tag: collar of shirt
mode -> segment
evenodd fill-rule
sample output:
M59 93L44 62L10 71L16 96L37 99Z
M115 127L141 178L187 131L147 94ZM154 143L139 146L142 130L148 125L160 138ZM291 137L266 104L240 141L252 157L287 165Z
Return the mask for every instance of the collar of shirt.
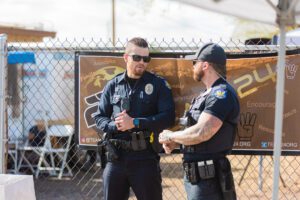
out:
M141 78L144 82L149 82L151 80L150 73L146 71L145 71ZM120 75L117 80L117 83L119 83L126 80L126 75L127 71L126 71Z
M217 79L213 84L212 87L217 86L217 85L226 83L226 81L222 78Z
M213 87L217 86L217 85L226 83L226 81L224 79L220 78L218 79L213 83L212 87L207 90L207 89L201 92L200 94L196 99L202 98L201 97L206 95L211 92Z

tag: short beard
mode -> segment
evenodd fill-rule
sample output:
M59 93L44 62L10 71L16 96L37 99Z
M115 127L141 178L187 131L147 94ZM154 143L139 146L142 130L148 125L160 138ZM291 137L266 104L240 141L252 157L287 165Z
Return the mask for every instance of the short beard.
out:
M204 75L204 73L205 72L201 71L197 74L194 73L193 76L194 80L200 82L202 79Z
M141 73L135 72L134 75L136 77L140 77L138 78L142 77L142 76L145 72L145 71Z
M142 76L144 74L146 67L144 66L143 65L144 69L141 73L140 70L134 70L135 74L138 75Z

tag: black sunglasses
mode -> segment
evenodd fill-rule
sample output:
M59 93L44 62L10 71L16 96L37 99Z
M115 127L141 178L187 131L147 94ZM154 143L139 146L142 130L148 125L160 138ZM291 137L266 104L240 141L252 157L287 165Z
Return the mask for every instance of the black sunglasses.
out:
M134 54L132 55L128 55L132 57L133 61L138 62L140 62L143 58L143 62L148 63L150 62L151 58L150 56L143 56Z

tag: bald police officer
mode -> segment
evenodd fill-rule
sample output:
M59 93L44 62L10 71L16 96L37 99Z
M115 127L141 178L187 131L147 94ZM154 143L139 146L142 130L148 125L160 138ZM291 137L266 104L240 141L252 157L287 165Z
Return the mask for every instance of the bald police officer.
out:
M158 133L174 124L175 116L175 109L171 90L164 79L146 71L146 68L151 59L149 52L148 44L143 38L133 38L128 43L125 50L124 59L126 66L126 71L118 75L108 82L102 94L99 105L99 113L95 118L96 126L111 136L105 143L106 147L107 164L103 172L104 190L104 200L123 200L129 198L129 188L132 188L138 200L162 200L162 193L161 178L158 153L153 149L156 140L158 142Z
M216 44L212 43L208 43L203 46L192 56L186 58L193 60L193 76L194 80L203 82L206 86L206 90L193 100L190 108L183 120L187 128L181 131L173 132L165 129L159 136L159 141L162 143L166 153L171 153L178 143L183 145L184 162L183 165L185 173L184 181L187 194L189 200L202 200L236 199L236 196L230 163L225 156L231 152L236 132L240 109L237 95L233 88L226 81L226 56L223 48Z

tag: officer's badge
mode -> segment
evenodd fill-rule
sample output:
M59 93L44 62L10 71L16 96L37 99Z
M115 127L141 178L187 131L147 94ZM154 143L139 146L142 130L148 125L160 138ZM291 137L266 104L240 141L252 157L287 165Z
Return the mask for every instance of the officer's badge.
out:
M214 91L214 96L219 99L223 99L226 98L227 94L226 90L222 89L224 88L220 88Z
M145 92L148 96L149 95L153 93L153 85L149 83L150 84L146 84L145 88Z
M171 87L169 83L165 80L164 81L167 88L171 89Z

